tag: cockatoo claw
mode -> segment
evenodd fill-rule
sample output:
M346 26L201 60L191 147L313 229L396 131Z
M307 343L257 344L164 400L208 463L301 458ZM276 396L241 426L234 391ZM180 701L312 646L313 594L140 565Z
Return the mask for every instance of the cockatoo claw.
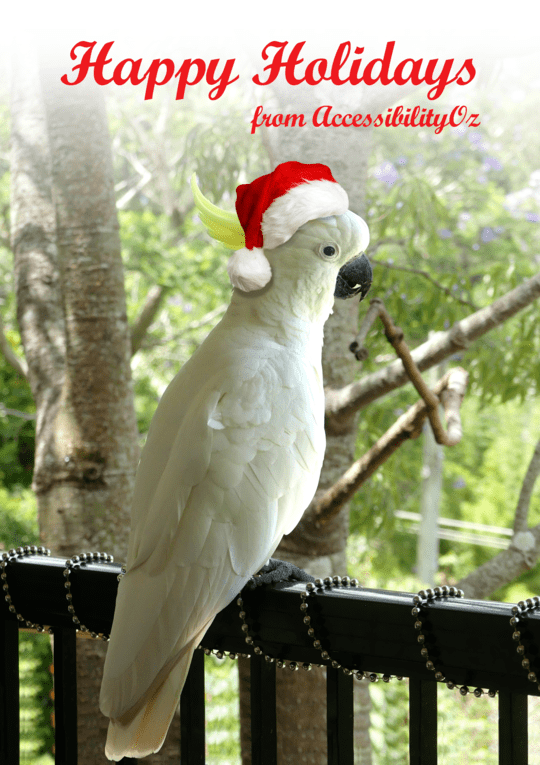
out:
M270 558L268 563L260 569L260 571L249 580L248 585L252 590L259 586L269 584L281 582L314 582L315 578L302 569L289 562L276 559Z

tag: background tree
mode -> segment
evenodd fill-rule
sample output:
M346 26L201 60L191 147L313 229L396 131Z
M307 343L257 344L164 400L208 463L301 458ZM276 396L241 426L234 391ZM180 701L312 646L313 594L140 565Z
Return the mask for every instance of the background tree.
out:
M122 555L127 540L128 510L137 455L137 443L129 361L129 342L109 140L102 94L97 88L82 88L73 94L61 86L57 70L42 70L41 84L35 67L24 76L21 61L13 85L12 116L12 234L19 324L37 416L36 451L32 486L37 498L41 539L59 555L70 556L80 548L103 549ZM80 762L95 762L96 738L103 739L107 722L96 712L104 646L94 641L78 641L78 706Z

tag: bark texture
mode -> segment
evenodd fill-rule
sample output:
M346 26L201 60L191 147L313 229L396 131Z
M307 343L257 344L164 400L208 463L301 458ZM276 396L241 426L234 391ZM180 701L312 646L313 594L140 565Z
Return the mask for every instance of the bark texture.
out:
M37 61L29 56L25 61L14 61L13 69L17 74L12 83L11 102L11 232L18 320L28 368L27 372L37 410L36 437L36 450L34 466L34 489L49 471L49 465L54 461L52 444L53 434L51 423L55 421L64 374L65 354L65 338L56 242L55 212L52 197L50 159Z
M129 360L130 352L119 235L114 196L112 164L104 103L98 89L86 88L68 89L61 84L55 70L44 70L42 79L51 161L53 196L56 214L56 235L65 345L65 363L56 416L48 421L50 450L47 470L35 475L34 487L40 498L39 514L42 531L60 553L69 552L74 543L108 549L121 558L126 548L130 502L137 455L137 442Z
M36 492L41 539L56 554L67 557L84 550L106 550L122 562L126 552L131 500L138 449L130 366L131 343L127 320L109 138L102 92L82 85L72 89L61 85L58 70L40 68L25 52L25 60L15 61L12 89L12 231L19 324L28 366L28 376L37 408L36 454L33 487ZM79 764L107 763L103 750L108 720L99 713L98 702L105 645L97 641L81 640L77 644ZM178 726L176 722L167 747L149 763L178 761Z

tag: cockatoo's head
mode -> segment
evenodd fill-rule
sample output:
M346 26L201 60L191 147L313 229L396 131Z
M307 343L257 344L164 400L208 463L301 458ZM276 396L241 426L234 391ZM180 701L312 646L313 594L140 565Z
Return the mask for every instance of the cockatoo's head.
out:
M320 296L319 303L325 297L347 298L359 294L362 300L371 286L372 272L368 259L363 253L369 242L369 229L360 217L349 211L347 194L333 178L326 165L306 165L296 162L285 162L269 174L237 188L237 215L220 210L202 195L192 177L191 185L200 217L211 235L236 251L230 259L227 268L233 286L245 293L257 293L274 285L290 293L292 287L297 294Z
M334 297L347 298L358 294L361 301L368 291L372 280L371 264L363 253L368 240L367 226L360 217L347 210L342 214L323 217L304 223L287 241L275 248L263 250L271 268L271 280L261 290L250 293L254 296L272 291L277 301L292 314L307 319L325 321L332 309Z
M331 283L334 287L333 293L335 297L343 299L359 294L362 301L372 284L372 268L364 252L369 242L369 232L366 223L356 214L348 210L340 215L333 215L309 221L300 227L294 235L284 244L274 250L264 252L278 270L285 267L287 260L292 259L292 268L308 272L312 283Z

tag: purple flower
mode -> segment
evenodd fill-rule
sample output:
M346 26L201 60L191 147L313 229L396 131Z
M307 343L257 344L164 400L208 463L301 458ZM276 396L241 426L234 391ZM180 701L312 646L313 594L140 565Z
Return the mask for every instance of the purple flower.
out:
M399 176L399 174L396 169L394 165L390 162L384 162L375 172L375 176L381 181L385 183L389 186L391 186L395 183Z

